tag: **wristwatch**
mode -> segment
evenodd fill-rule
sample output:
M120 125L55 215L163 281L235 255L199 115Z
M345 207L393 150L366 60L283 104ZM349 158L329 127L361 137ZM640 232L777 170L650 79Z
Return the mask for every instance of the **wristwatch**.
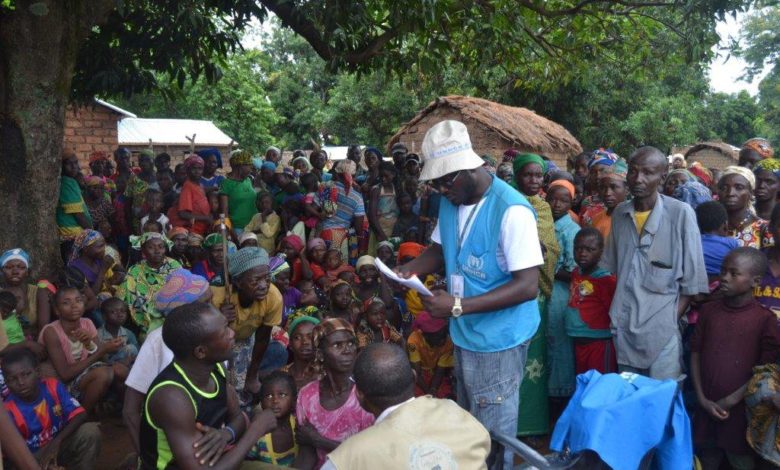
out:
M452 309L451 312L453 318L457 318L461 316L463 314L463 310L461 304L461 298L459 297L454 297L454 304Z

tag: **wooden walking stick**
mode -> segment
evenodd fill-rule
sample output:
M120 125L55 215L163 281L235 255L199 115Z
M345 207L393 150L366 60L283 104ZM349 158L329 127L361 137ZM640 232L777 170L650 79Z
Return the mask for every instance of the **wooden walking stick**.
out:
M225 296L223 303L232 303L232 289L229 276L228 267L228 247L227 228L224 213L220 213L220 231L222 238L222 248L223 260L222 264L223 272L223 279L225 286ZM228 362L228 366L227 375L230 384L235 384L235 371L233 357Z

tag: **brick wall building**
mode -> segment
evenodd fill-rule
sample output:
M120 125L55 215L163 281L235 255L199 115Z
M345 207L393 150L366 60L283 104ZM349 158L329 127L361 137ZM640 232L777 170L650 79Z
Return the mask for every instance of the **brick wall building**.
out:
M136 117L135 115L103 101L96 99L93 104L79 107L69 106L66 113L64 132L64 147L73 149L77 153L82 171L87 170L89 155L95 151L103 151L111 154L118 146L118 122L125 117Z

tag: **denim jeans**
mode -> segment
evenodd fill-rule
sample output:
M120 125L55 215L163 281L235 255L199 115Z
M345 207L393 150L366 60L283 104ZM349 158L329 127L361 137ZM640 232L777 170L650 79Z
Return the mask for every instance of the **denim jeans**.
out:
M481 422L488 431L494 431L512 437L516 435L520 396L519 391L528 351L528 341L518 346L498 352L485 353L473 352L455 346L455 375L457 382L457 399L460 406L467 410ZM504 469L512 469L514 457L511 451L506 451L504 457Z

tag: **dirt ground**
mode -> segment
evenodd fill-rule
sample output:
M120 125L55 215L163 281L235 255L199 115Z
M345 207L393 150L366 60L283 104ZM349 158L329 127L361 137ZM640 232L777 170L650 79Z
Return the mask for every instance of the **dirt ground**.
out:
M121 469L126 458L129 454L133 452L132 445L127 430L122 421L121 417L109 417L101 420L101 431L102 435L101 446L101 451L95 468L107 470Z

